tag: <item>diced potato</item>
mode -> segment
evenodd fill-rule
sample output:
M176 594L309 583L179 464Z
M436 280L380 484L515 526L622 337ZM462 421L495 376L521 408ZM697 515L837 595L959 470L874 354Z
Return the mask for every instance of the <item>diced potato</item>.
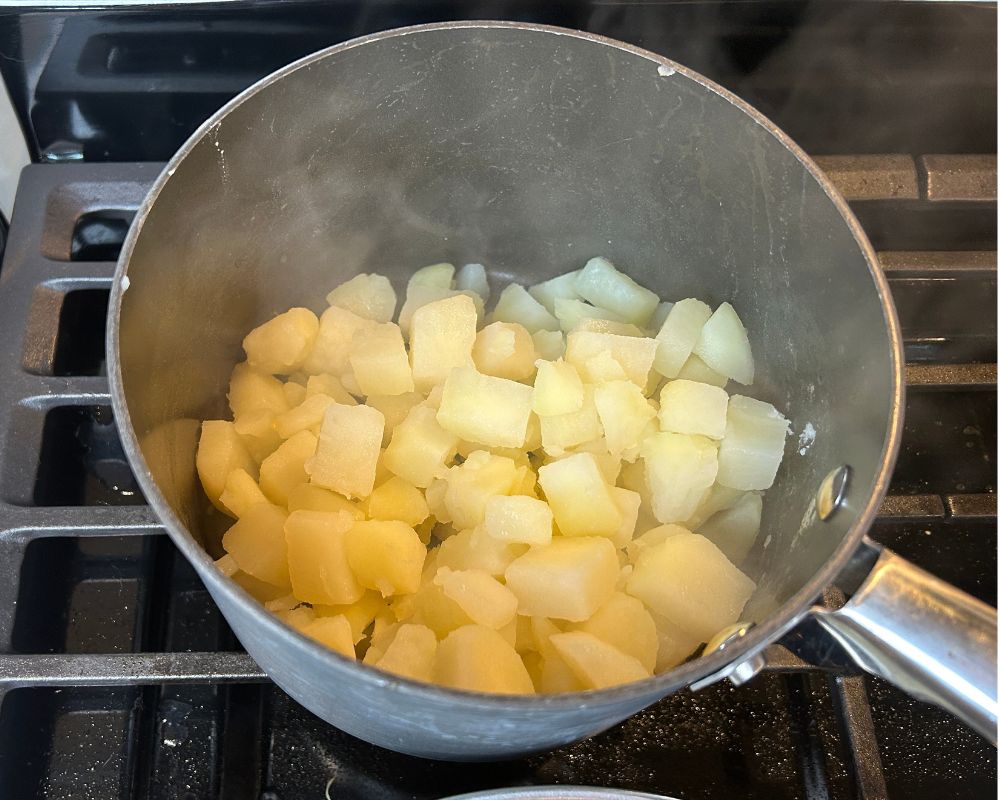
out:
M688 298L674 304L656 336L657 349L653 367L657 372L667 378L676 378L698 342L703 327L713 313L707 304L693 298Z
M227 507L219 500L230 473L237 469L241 469L254 478L258 473L257 465L247 450L232 422L218 420L207 420L202 423L196 459L196 468L206 495L219 510L225 512Z
M603 436L580 445L565 455L571 455L577 453L590 453L594 458L606 483L610 486L614 486L617 482L622 468L622 462L620 457L609 452L607 441ZM550 463L557 458L548 458L546 463Z
M695 511L709 489L715 481L718 470L718 457L715 443L704 437L670 433L659 433L646 438L642 444L641 452L646 471L646 480L650 490L652 509L656 519L662 523L681 522L688 519Z
M309 430L322 423L326 409L335 402L334 398L324 394L314 394L307 397L299 404L274 418L274 427L281 439L287 439L303 430Z
M270 455L260 465L260 488L271 501L279 505L287 505L289 491L310 479L305 466L317 451L317 437L306 429L297 433L285 441Z
M549 331L543 330L532 333L532 338L537 356L548 361L554 361L562 357L565 351L565 339L562 333L558 331Z
M411 337L412 319L416 311L430 304L451 298L460 297L466 297L471 301L476 312L477 324L481 321L484 315L483 300L479 295L474 292L466 290L458 290L426 285L416 285L408 288L406 300L399 314L398 323L405 337Z
M445 595L456 602L461 609L477 624L495 630L499 630L514 620L517 610L517 599L511 591L487 572L480 570L452 570L447 567L440 567L433 582L442 588Z
M542 657L541 673L538 687L538 691L549 694L580 692L586 689L584 685L559 654L553 649L553 654Z
M376 324L373 320L367 319L337 306L330 306L319 317L319 330L312 347L302 364L302 368L310 374L325 373L340 377L349 369L349 358L353 337L359 330L371 330Z
M536 498L537 473L528 465L519 465L517 468L517 476L514 484L511 489L511 495L519 495Z
M326 295L326 300L329 305L343 308L361 317L381 323L389 322L393 318L397 301L396 293L387 277L381 275L362 273L339 285Z
M648 607L700 641L707 641L719 630L738 621L744 606L756 587L753 581L734 566L717 547L706 538L697 534L684 534L670 537L660 544L645 551L637 561L627 587L628 593L644 602Z
M340 377L341 385L355 398L359 398L363 396L363 393L359 387L349 364L347 370Z
M366 399L366 404L380 411L385 419L382 444L387 446L390 441L393 431L407 416L412 408L424 401L424 396L417 392L408 392L397 395L369 395Z
M576 282L581 270L572 271L547 280L528 288L529 294L546 308L551 314L555 314L555 302L557 298L570 299L579 299L580 295L577 291Z
M602 537L583 537L567 538L557 537L548 545L534 548L511 563L505 571L506 585L518 598L518 613L530 616L541 616L580 622L590 617L614 592L619 570L615 548L611 541Z
M698 638L686 633L663 616L650 612L656 626L658 645L655 672L659 674L683 663L703 642Z
M358 401L344 387L339 379L327 372L309 376L306 383L306 398L319 394L326 395L332 398L337 402L344 405L355 405Z
M377 613L386 611L386 602L377 591L367 591L355 602L344 605L313 605L314 610L317 616L334 616L343 615L349 622L352 633L352 640L355 645L364 638L366 630L372 623Z
M352 659L356 657L353 639L349 622L344 616L318 617L301 627L300 632L344 656Z
M762 499L758 494L746 493L733 507L717 512L699 527L697 532L703 535L715 544L731 562L737 565L742 563L753 545L759 531L762 512Z
M277 586L261 580L241 570L231 576L234 582L236 583L255 599L261 603L265 603L283 595L288 591L288 587Z
M453 523L459 529L470 529L484 522L487 502L492 496L509 494L517 477L516 464L510 459L493 455L484 451L475 451L469 455L465 462L448 470L446 478L448 486L443 500Z
M580 408L573 412L552 416L543 416L539 418L542 446L549 455L560 456L567 450L602 437L603 431L595 403L595 389L591 386L585 386L583 394L583 398Z
M511 645L496 631L477 625L468 625L451 632L438 646L433 673L434 681L448 687L470 691L509 694L530 694L534 692L533 684L520 657Z
M526 380L534 376L536 355L531 334L522 326L515 323L495 322L478 331L472 353L475 366L480 373L518 381Z
M228 394L229 404L235 418L239 418L257 411L267 411L274 415L282 413L288 409L282 382L272 375L263 373L246 363L240 363L234 367L230 380Z
M604 319L590 318L582 318L572 330L620 335L638 337L644 337L645 333L639 328L633 324Z
M478 569L496 577L502 576L513 561L523 555L528 549L527 545L503 541L490 536L481 528L462 531L445 539L437 549L437 562L440 566L458 570Z
M709 368L697 355L691 354L677 374L677 378L711 385L724 389L728 383L729 378Z
M283 384L282 388L286 403L290 409L299 404L305 399L306 391L305 386L289 380Z
M284 526L287 515L280 507L269 504L256 504L248 509L245 514L228 529L222 539L223 549L234 558L241 571L269 584L288 590L291 585L289 576Z
M726 416L729 398L724 389L704 383L699 383L681 379L668 382L660 393L659 423L662 430L676 433L701 435L714 439L722 439L725 434L727 421Z
M718 512L732 507L745 495L744 491L724 486L716 483L703 498L696 511L683 525L691 531L695 531L713 515Z
M516 323L521 325L532 333L542 330L556 331L560 329L559 322L544 306L535 299L519 284L511 283L502 291L492 314L492 321Z
M403 624L399 628L382 656L373 664L378 668L414 680L429 682L432 678L433 670L438 643L434 631L424 625L414 624Z
M614 536L622 525L622 514L592 455L588 453L579 453L543 466L538 469L539 482L553 511L555 522L562 534L566 536Z
M490 288L486 271L482 264L474 263L469 263L460 268L455 278L455 289L472 291L481 297L484 303L490 298Z
M358 332L352 340L349 362L359 389L365 395L399 395L414 391L414 382L408 356L399 327L392 322L379 324L371 329Z
M581 631L572 631L552 635L551 640L559 654L583 685L585 689L599 689L643 679L652 674L636 658L603 641L592 634Z
M620 457L625 450L638 446L649 422L656 414L639 387L630 381L611 381L596 387L593 391L594 403L603 431L609 452Z
M532 397L532 411L541 417L568 414L579 411L583 405L584 397L584 388L578 372L574 366L560 359L553 361L537 360L537 372L534 382L534 391Z
M612 486L611 491L621 515L622 521L612 540L618 549L624 547L633 539L641 503L641 497L638 492L619 487Z
M640 536L629 542L626 546L627 555L630 562L634 565L644 551L661 543L672 536L691 533L689 529L677 524L664 524L647 530Z
M673 302L661 302L657 307L647 325L653 336L661 329L674 304Z
M752 384L754 376L754 364L746 330L735 310L729 303L722 303L704 325L693 351L709 368L744 385Z
M623 318L608 309L597 307L578 299L564 298L555 298L554 303L554 314L562 331L567 334L580 328L582 322L586 320L603 320L611 322L624 322Z
M462 439L490 446L503 447L522 447L525 441L531 408L532 388L513 381L480 374L474 368L455 368L445 380L437 421L440 425Z
M270 502L251 475L242 468L237 468L230 472L226 479L224 489L219 499L221 505L227 509L231 516L238 518L244 514L255 503Z
M656 664L658 645L657 629L654 620L641 601L621 592L616 592L588 620L574 625L571 629L588 633L636 659L648 673L652 672Z
M304 308L293 308L288 311L278 315L252 330L243 340L243 347L251 367L272 374L288 374L300 368L316 341L320 321L313 312Z
M566 360L576 366L585 382L593 382L601 379L601 375L596 373L590 362L601 355L610 356L622 369L626 378L641 388L645 387L657 348L656 341L648 338L582 331L574 331L567 336Z
M443 262L429 265L416 270L408 281L408 289L417 286L425 286L446 289L454 288L455 267L450 263Z
M772 485L783 457L785 440L789 430L789 422L771 404L739 395L733 395L728 405L726 435L720 447L718 481L722 485L741 490L764 490Z
M547 503L530 496L497 496L490 497L486 504L484 530L489 536L502 541L544 546L552 541L553 515Z
M473 623L471 619L454 600L448 597L440 586L432 582L423 584L413 596L413 613L410 621L425 625L433 630L440 640L456 629Z
M346 498L332 491L310 483L302 483L289 491L287 506L290 513L299 510L309 510L329 512L347 511L356 519L364 519L364 513L360 507Z
M288 566L294 595L302 601L330 605L350 604L360 599L364 593L349 566L346 549L346 535L356 522L354 516L347 511L331 512L300 510L289 514L284 526L287 549Z
M400 520L413 528L423 522L431 513L422 492L414 486L397 476L393 476L373 490L368 499L368 516L373 519L382 520Z
M473 367L472 350L476 337L477 318L474 305L470 299L461 295L437 301L424 306L414 312L410 334L410 353L413 379L418 389L425 392L445 380L454 367Z
M348 561L360 584L367 588L377 589L384 597L394 594L415 592L419 588L422 569L427 550L413 528L399 521L359 521L346 533L346 546Z
M235 418L233 425L251 456L258 464L277 449L282 440L274 426L275 415L269 410L261 409L246 413Z
M427 488L435 478L443 475L447 465L455 458L459 437L442 427L437 420L437 415L434 409L419 405L412 408L405 419L397 425L382 460L386 467L396 475L420 488Z
M312 483L335 491L348 497L366 497L372 492L385 419L378 410L364 405L352 406L333 404L326 410L315 455L305 466Z
M649 321L659 303L659 299L655 293L641 286L629 277L616 269L610 261L600 256L590 259L576 278L576 289L580 296L597 306L606 308L622 317L624 321L643 326Z
M290 605L297 602L294 597L290 596L286 598L281 598L277 601L265 604L266 608L291 627L301 632L308 624L315 620L316 616L312 609L307 606L297 605Z

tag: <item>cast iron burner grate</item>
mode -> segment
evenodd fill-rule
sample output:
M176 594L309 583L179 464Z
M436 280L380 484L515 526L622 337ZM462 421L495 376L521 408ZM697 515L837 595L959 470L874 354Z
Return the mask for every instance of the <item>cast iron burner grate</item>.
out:
M630 788L689 798L880 798L993 796L996 751L941 711L910 700L878 680L809 668L784 651L781 666L740 687L723 684L670 697L605 734L561 750L523 760L485 765L456 765L408 758L363 743L315 719L271 684L240 648L193 572L163 533L135 485L115 434L103 364L103 323L115 257L129 219L158 170L158 164L106 164L29 166L21 178L0 285L0 563L0 798L294 799L301 798L430 798L499 786L564 783ZM907 344L909 392L904 446L893 487L873 534L878 540L990 603L996 602L995 448L996 444L996 253L985 250L995 239L995 157L842 156L822 161L872 235L898 302Z

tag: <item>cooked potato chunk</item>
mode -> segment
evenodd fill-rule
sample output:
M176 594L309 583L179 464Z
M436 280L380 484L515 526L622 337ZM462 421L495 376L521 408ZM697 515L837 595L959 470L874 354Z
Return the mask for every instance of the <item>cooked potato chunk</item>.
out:
M474 623L495 630L501 629L514 619L517 611L517 599L507 587L485 571L479 570L453 570L447 567L440 567L433 582L440 587L446 596L453 600Z
M574 331L567 336L566 360L576 366L584 380L591 383L613 378L596 367L593 359L598 359L597 364L601 363L601 356L610 357L622 370L623 376L641 388L645 387L657 348L656 341L648 338L584 331Z
M657 433L645 439L641 447L641 454L646 468L646 481L651 494L652 511L660 523L681 522L687 520L695 511L708 490L715 481L718 470L718 457L715 443L704 437L670 433Z
M712 314L711 309L705 303L689 297L674 304L656 336L657 349L653 367L660 374L667 378L676 378L698 342L702 329Z
M435 409L419 405L412 408L406 418L397 425L382 460L385 466L393 473L420 488L427 488L435 478L443 476L447 465L454 459L459 441L458 436L442 427L438 422Z
M317 338L319 322L314 312L304 308L293 308L256 327L243 339L243 348L247 355L247 362L253 367L267 373L278 374L289 374L301 367Z
M415 624L403 624L398 629L384 653L374 664L377 668L419 681L431 681L438 642L433 630L423 625Z
M287 439L302 431L314 429L321 424L327 408L335 402L334 398L324 394L315 394L308 396L297 405L288 411L278 415L274 419L274 427L279 436L283 439Z
M437 421L442 427L464 440L494 447L522 447L525 441L531 408L532 388L513 381L480 374L474 368L456 368L448 376L444 383Z
M493 576L502 576L510 564L528 550L527 545L499 540L489 536L481 527L470 530L462 531L445 539L438 549L438 564L457 570L476 569L484 571Z
M381 323L389 322L393 317L397 301L396 294L387 277L377 274L368 274L362 273L339 285L326 295L328 305L341 307L361 317Z
M760 526L762 511L762 499L758 494L747 493L733 506L716 513L698 528L697 532L703 535L715 544L732 563L740 565L748 554L757 536Z
M487 499L485 511L484 531L490 536L501 541L534 545L546 545L552 540L553 516L552 511L546 503L533 497L525 496L507 496L497 495Z
M509 494L517 477L516 465L512 460L483 451L475 451L460 465L450 468L445 479L448 485L443 499L451 520L458 529L471 529L484 522L488 499L495 496Z
M609 452L620 459L623 453L627 450L638 447L649 422L656 416L656 412L643 394L641 389L630 381L617 380L608 382L594 388L594 402Z
M564 536L615 536L622 524L622 514L592 455L588 453L579 453L540 467L538 471L540 485L553 512L555 523Z
M601 437L603 432L595 403L595 389L591 386L584 386L582 404L578 410L563 414L539 417L541 443L547 454L559 457L569 449L592 441Z
M519 324L532 333L542 330L559 331L559 322L543 305L536 300L520 285L511 283L502 291L492 315L492 320Z
M582 323L588 320L602 320L612 322L624 322L621 317L608 309L597 307L578 299L564 298L555 298L554 303L554 313L563 332L567 334L581 328Z
M359 600L364 593L348 563L346 548L346 534L357 520L347 511L331 512L300 510L291 513L284 524L289 572L294 596L304 602L332 605L348 604Z
M470 691L506 694L534 694L532 681L520 657L514 649L498 632L479 625L468 625L451 632L438 646L433 673L435 682L454 688Z
M480 296L484 303L489 299L490 289L487 275L484 265L477 263L469 263L460 268L455 278L455 289L471 291Z
M222 544L226 552L232 556L242 571L262 581L287 590L291 585L289 576L284 526L287 516L283 508L269 504L255 504L223 535Z
M693 351L709 368L744 385L748 385L754 381L754 364L746 330L733 307L728 303L723 303L716 310L708 321L702 327L698 341Z
M320 617L312 619L299 628L302 633L346 657L352 659L356 657L355 649L350 624L344 616L334 616L332 617Z
M349 362L359 389L363 395L399 395L414 391L414 382L408 356L399 326L387 321L368 330L359 331L352 340Z
M313 345L301 365L305 371L312 374L327 373L339 378L348 370L351 345L355 334L362 330L371 330L376 324L373 320L367 319L337 306L330 306L320 315L318 332Z
M560 275L532 286L528 288L529 294L546 308L550 314L555 314L555 302L557 298L570 299L579 299L580 295L577 291L576 281L582 269Z
M574 625L572 629L588 633L636 659L648 673L652 672L656 664L659 642L655 622L641 601L621 592L615 592L588 620Z
M478 332L473 349L473 361L478 371L487 375L519 381L526 380L532 377L535 371L535 355L534 343L530 333L522 326L516 323L494 322Z
M421 573L427 550L413 528L400 521L358 521L346 534L346 546L348 561L360 584L367 588L377 589L384 597L395 594L415 592L419 588Z
M591 634L581 631L572 631L553 635L550 640L562 658L586 689L599 689L643 679L651 674L638 660Z
M230 472L227 477L224 489L220 497L220 504L226 508L232 517L240 518L253 504L269 501L251 475L241 468L237 468Z
M676 433L701 435L714 439L722 439L726 431L726 415L729 398L724 389L704 383L699 383L681 379L667 382L660 394L659 422L662 430Z
M558 359L554 361L536 361L537 372L534 382L534 391L532 397L532 409L539 417L564 415L579 411L584 403L584 388L578 372L573 365Z
M206 494L215 506L225 513L227 507L219 500L230 473L240 468L253 478L258 474L257 465L247 450L233 423L220 420L207 420L202 423L196 459L196 468Z
M374 488L368 499L368 516L373 519L382 520L399 520L414 528L429 516L430 512L423 494L416 487L397 476L393 476Z
M605 258L597 257L589 260L576 279L576 289L580 296L597 306L602 306L620 316L624 321L643 326L649 321L659 303L659 298L652 292L638 284L629 277L619 271Z
M282 413L288 409L282 382L272 375L263 373L246 363L239 363L234 368L229 382L228 399L234 418L238 419L254 412L265 411L274 415Z
M789 422L771 404L735 394L728 404L726 434L719 450L719 467L718 480L720 484L736 489L749 490L764 490L772 485L783 456L785 440L789 430Z
M373 487L385 420L378 410L364 405L352 406L334 404L329 406L325 414L315 455L305 466L312 483L335 491L348 497L368 497Z
M729 379L708 367L697 355L691 354L677 374L677 378L703 383L725 389Z
M410 351L413 379L418 389L425 392L447 378L453 368L473 366L472 350L476 337L477 318L474 305L468 297L459 295L434 302L423 306L414 313L410 333Z
M548 361L553 361L562 357L565 350L565 340L563 334L558 331L539 330L533 333L532 338L536 353L539 357Z

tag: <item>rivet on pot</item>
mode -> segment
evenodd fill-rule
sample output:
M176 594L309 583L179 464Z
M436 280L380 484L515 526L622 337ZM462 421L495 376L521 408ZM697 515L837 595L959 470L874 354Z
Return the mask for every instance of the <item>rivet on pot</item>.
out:
M820 520L828 521L843 503L846 497L851 472L851 468L847 465L842 465L831 471L822 481L816 495L816 512Z
M707 643L704 651L706 654L716 650L724 650L729 646L745 636L754 625L752 622L738 622L721 630Z

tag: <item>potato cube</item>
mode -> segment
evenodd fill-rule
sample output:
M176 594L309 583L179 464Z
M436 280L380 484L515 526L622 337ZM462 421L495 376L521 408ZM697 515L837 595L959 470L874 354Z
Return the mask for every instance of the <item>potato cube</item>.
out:
M591 362L594 358L610 357L622 370L625 377L641 388L645 387L657 348L656 341L648 338L584 331L574 331L567 336L566 360L576 366L585 382L598 382L607 376L605 372L597 370Z
M643 679L652 674L637 659L589 633L581 631L571 631L552 635L551 640L556 650L586 689L599 689Z
M340 377L349 369L349 356L354 335L360 331L373 329L377 323L337 306L330 306L319 317L319 330L312 347L302 364L302 368L310 374L325 373Z
M517 477L516 464L510 459L493 455L484 451L475 451L469 455L465 462L448 470L446 478L448 485L444 500L449 515L456 528L462 530L472 528L484 522L487 502L492 496L509 494Z
M722 303L704 325L693 351L709 368L744 385L752 384L754 376L754 364L746 330L733 307L728 303Z
M284 526L287 549L288 566L294 595L300 600L311 603L338 605L353 603L362 597L363 592L348 563L346 548L346 534L357 520L347 511L331 512L300 510L289 514Z
M230 515L239 518L255 503L270 502L251 475L241 468L237 468L230 472L227 477L224 489L219 499L221 505L225 507Z
M326 297L328 305L341 307L361 317L381 323L389 322L393 318L397 301L395 292L388 278L382 275L362 273L348 280L332 290Z
M319 394L326 395L342 405L354 405L358 403L355 397L348 392L338 378L328 373L322 373L308 376L306 384L306 398Z
M533 498L537 497L535 489L537 482L537 473L528 465L521 464L517 468L517 476L511 490L511 495L521 495Z
M624 322L623 318L608 309L597 307L578 299L564 298L555 298L554 303L554 314L559 323L560 330L566 334L580 329L581 324L587 320L603 320L611 322Z
M411 595L413 611L410 621L424 625L432 629L439 638L443 638L456 629L473 623L471 619L454 600L445 595L441 587L431 582L422 585L416 594Z
M697 344L703 327L712 314L711 309L705 303L693 298L688 298L674 304L655 338L657 349L653 367L657 372L667 378L676 378Z
M511 283L502 291L492 314L492 321L515 323L519 324L532 333L542 330L556 331L560 329L559 322L544 306L535 299L519 284Z
M619 566L615 548L611 541L602 537L585 537L565 538L557 537L548 545L534 548L511 563L505 571L506 585L518 598L518 613L530 616L542 616L579 622L587 619L613 595L619 571Z
M458 297L466 297L471 301L476 312L477 327L484 315L483 300L478 294L467 290L457 290L427 285L416 285L408 287L406 300L399 314L398 323L405 337L411 337L412 322L413 316L420 308L446 299Z
M712 516L720 511L731 508L747 493L741 490L734 489L715 483L702 500L694 514L684 522L685 527L694 533L706 521Z
M252 597L262 604L287 594L288 587L282 587L267 583L241 570L231 576L233 581L246 591Z
M273 376L256 369L246 363L240 363L235 366L231 375L228 393L229 404L235 419L259 411L267 411L274 415L282 413L288 409L282 382Z
M478 625L470 625L454 630L438 645L433 672L434 682L445 686L469 691L508 694L534 694L534 686L520 657L514 649L497 631Z
M346 533L346 546L348 561L360 584L367 588L377 589L384 597L394 594L415 592L419 587L422 568L427 551L413 528L399 521L359 521Z
M547 280L528 288L529 294L546 308L551 314L555 314L555 302L557 298L570 299L580 299L577 289L576 282L581 270L572 271Z
M517 599L507 587L485 571L479 570L452 570L447 567L440 567L434 579L434 583L442 588L445 595L456 602L463 611L475 623L494 630L498 630L509 624L515 618L517 610Z
M621 515L622 521L612 540L617 548L624 548L633 539L642 500L638 492L615 486L611 486L611 491Z
M385 466L393 473L419 488L427 488L436 477L443 476L447 466L454 458L457 451L458 436L443 428L439 423L434 409L419 405L412 408L406 418L397 425L382 460Z
M552 655L543 656L537 691L547 694L568 693L586 691L585 686L553 647Z
M429 682L432 678L434 664L438 643L434 631L424 625L414 624L402 624L381 657L373 663L376 668L415 680Z
M315 618L301 627L300 632L338 653L352 659L356 658L355 649L349 621L343 616Z
M617 270L610 261L600 256L589 260L576 279L576 289L580 296L597 306L606 308L622 317L625 321L641 326L648 322L660 301L656 294L638 284L628 276Z
M355 602L343 605L325 605L319 604L312 606L317 617L343 615L349 622L352 634L352 640L355 645L362 639L378 613L387 611L386 602L377 591L365 591L361 598Z
M715 544L732 563L739 565L744 561L755 541L760 528L762 509L762 499L758 494L746 493L733 507L717 512L698 528L697 532L703 535Z
M572 330L612 334L625 336L644 337L645 333L638 327L629 323L620 322L612 320L592 318L585 318L580 320Z
M278 374L288 374L300 368L316 341L319 328L319 321L313 312L305 308L292 308L255 328L243 339L243 346L250 366L267 373Z
M574 366L559 359L555 361L546 361L540 360L536 362L537 372L534 382L534 391L532 397L532 410L540 417L568 414L578 411L582 408L584 399L584 388L578 372Z
M408 356L399 327L392 322L380 324L369 330L359 331L352 340L349 361L360 391L365 395L398 395L414 391L414 383Z
M641 453L646 473L646 481L650 491L653 514L660 523L682 522L693 514L715 480L718 470L718 457L715 443L704 437L670 433L658 433L646 438L641 445Z
M426 392L436 384L443 382L455 367L473 367L472 349L476 338L477 317L474 305L469 298L461 295L430 303L418 309L413 316L410 333L410 355L412 366L412 376L418 390Z
M686 527L675 524L663 524L647 530L640 536L629 542L626 546L626 550L629 561L634 565L644 551L661 543L672 536L692 533Z
M233 423L220 420L207 420L202 423L196 459L196 468L205 493L216 507L225 513L226 507L220 500L230 473L239 468L252 477L258 475L257 465L247 450Z
M287 516L282 508L268 504L256 504L248 509L245 514L228 529L222 539L223 549L234 558L241 571L269 584L288 590L291 585L289 575L284 527Z
M535 361L536 357L533 340L530 333L522 326L515 323L495 322L478 331L472 353L475 366L480 373L517 381L529 380L535 374Z
M563 356L565 349L565 338L561 331L555 331L541 330L533 333L532 338L536 353L539 358L549 361L555 361Z
M701 641L707 641L724 627L738 621L744 606L756 587L754 582L732 564L719 549L706 538L697 534L684 534L670 537L660 544L645 551L637 561L627 587L627 593L641 600L652 610L665 617L685 632Z
M481 528L462 531L446 538L437 549L437 562L439 566L459 570L478 569L496 577L504 575L508 566L528 550L527 545L499 540L490 536Z
M771 404L735 394L728 404L726 433L719 450L719 464L718 483L735 489L750 490L764 490L772 485L784 454L785 439L789 430L789 422Z
M335 491L348 497L366 497L372 492L385 419L378 410L364 405L352 406L333 404L326 409L315 456L305 464L312 483Z
M282 440L274 427L275 415L269 410L262 409L242 414L235 418L233 425L254 461L259 464L279 446Z
M395 429L407 416L412 408L424 401L424 396L417 392L408 392L397 395L369 395L366 399L366 404L380 411L385 419L382 444L384 446L388 444Z
M285 441L270 455L260 465L260 488L271 501L279 505L287 505L289 491L309 479L305 466L317 451L317 438L310 431L304 430L297 433Z
M490 298L490 288L485 268L482 264L470 263L462 266L458 271L455 277L455 288L459 290L465 290L473 292L481 297L484 303Z
M560 456L569 449L586 444L602 437L603 432L595 403L595 389L591 386L584 386L582 405L576 411L552 416L540 416L539 421L542 445L547 455Z
M697 355L691 354L677 374L677 378L707 384L725 389L729 379L708 367Z
M414 486L397 476L393 476L374 488L368 499L368 516L373 519L384 520L400 520L413 528L423 522L430 514L429 508L422 492Z
M334 398L323 394L313 394L288 411L278 415L274 419L274 427L281 439L287 439L303 430L310 430L321 424L327 408L335 402Z
M594 403L602 428L608 451L619 458L623 452L639 445L647 428L647 423L657 415L640 388L630 381L611 381L593 388Z
M480 374L474 368L455 368L445 380L441 402L436 418L440 425L462 439L488 446L503 447L522 447L525 441L531 408L532 388L513 381Z
M289 408L299 405L305 399L306 393L305 386L289 379L282 386L283 393L287 404Z
M621 592L615 592L610 599L599 608L590 619L572 626L571 630L578 630L592 635L639 661L647 672L652 673L656 663L658 647L657 629L653 618L640 600Z
M665 384L660 394L659 422L662 430L677 433L702 435L714 439L722 439L726 430L726 416L729 398L726 392L721 388L704 383L698 383L678 378Z
M551 463L561 458L579 453L588 453L592 455L599 469L604 480L609 486L613 486L617 483L622 467L622 462L619 456L609 453L606 439L603 436L580 445L562 456L552 457L547 457L544 463Z
M661 615L651 612L652 617L656 625L658 644L655 672L659 674L683 663L699 648L702 643L700 639L685 632Z
M311 483L303 483L289 490L287 505L289 512L300 510L308 510L330 512L348 511L356 519L364 519L364 512L359 506L341 495Z
M408 281L408 289L417 286L423 286L450 289L454 287L455 267L451 263L441 262L422 267L413 273Z
M622 524L622 514L592 455L588 453L579 453L540 467L538 471L540 485L553 512L555 521L561 533L566 536L615 536Z
M486 502L484 530L489 536L502 541L536 545L546 545L552 540L553 514L547 503L530 496L493 496Z

